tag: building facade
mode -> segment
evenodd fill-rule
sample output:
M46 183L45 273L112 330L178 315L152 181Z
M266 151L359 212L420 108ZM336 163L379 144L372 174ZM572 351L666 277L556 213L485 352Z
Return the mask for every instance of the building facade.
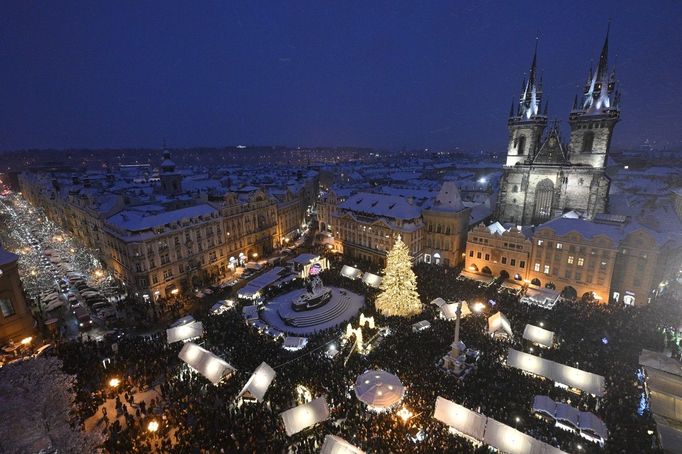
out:
M619 95L615 88L615 73L609 71L608 64L608 33L599 58L597 71L589 74L581 101L576 98L568 119L572 134L566 144L560 134L558 123L554 122L548 128L547 103L543 103L542 79L538 77L537 60L537 49L532 61L528 80L523 83L521 95L517 106L512 103L508 123L509 136L506 163L500 187L496 218L503 223L509 222L521 225L539 224L572 210L578 211L588 218L592 218L595 214L606 212L610 182L605 170L613 130L620 117Z
M8 342L17 342L33 334L33 320L32 315L27 305L19 275L18 268L18 256L5 250L0 246L0 346Z

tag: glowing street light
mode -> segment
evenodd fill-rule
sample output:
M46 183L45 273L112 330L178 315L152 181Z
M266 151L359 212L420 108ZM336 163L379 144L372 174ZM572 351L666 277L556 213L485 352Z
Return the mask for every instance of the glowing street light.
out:
M94 275L99 278L103 276L104 274L102 270L99 269L94 272Z
M116 388L120 385L121 381L119 378L115 378L115 377L109 380L109 386L112 388Z
M33 337L26 337L20 341L21 344L25 346L30 344L32 341Z
M472 308L474 311L475 312L479 313L483 310L485 306L484 304L480 302L475 302L477 303L474 303Z
M153 420L149 422L147 426L147 430L152 433L153 433L157 432L159 428L159 424L158 421L154 420Z
M413 413L405 407L404 407L399 411L398 410L397 415L404 421L402 422L407 422L413 415Z

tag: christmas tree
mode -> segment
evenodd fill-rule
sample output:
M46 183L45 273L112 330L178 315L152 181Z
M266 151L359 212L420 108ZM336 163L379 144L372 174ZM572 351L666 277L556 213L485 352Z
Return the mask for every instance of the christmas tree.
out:
M411 258L407 247L398 236L393 247L388 253L386 266L380 288L382 292L377 298L375 304L378 311L387 316L396 316L409 317L420 313L422 309L416 287L416 278L411 266Z

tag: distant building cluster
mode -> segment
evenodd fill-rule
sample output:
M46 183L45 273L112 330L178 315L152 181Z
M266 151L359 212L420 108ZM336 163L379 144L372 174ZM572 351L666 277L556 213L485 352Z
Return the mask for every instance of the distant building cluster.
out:
M236 267L264 256L296 239L301 234L306 216L315 203L318 191L318 175L315 171L274 167L264 172L262 167L230 166L208 170L178 169L166 150L158 171L148 166L121 166L115 171L90 171L83 173L62 170L57 172L24 172L19 177L20 190L31 203L44 209L49 219L70 231L86 245L100 250L102 258L115 277L126 283L141 295L167 297L215 280Z

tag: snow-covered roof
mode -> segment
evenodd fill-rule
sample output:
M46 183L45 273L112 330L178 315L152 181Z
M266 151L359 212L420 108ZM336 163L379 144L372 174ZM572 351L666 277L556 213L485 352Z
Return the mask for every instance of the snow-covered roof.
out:
M276 373L267 363L262 362L254 372L240 392L238 397L244 396L256 399L259 402L263 402L264 396L275 377Z
M138 208L134 209L130 209L122 211L107 219L107 223L122 229L134 232L146 230L179 221L183 219L194 218L201 216L209 216L217 213L217 210L208 204L201 204L193 206L159 213L155 212L147 212Z
M330 411L326 401L325 396L321 396L305 404L300 405L285 411L280 414L284 424L286 433L289 437L311 426L328 419L330 415Z
M550 348L553 346L554 340L554 332L546 330L540 327L534 326L536 325L527 324L524 329L523 338L530 341L543 346Z
M440 211L451 211L453 212L460 211L465 208L463 204L459 190L454 181L445 181L442 185L435 199L432 209Z
M332 435L326 435L322 446L319 454L365 454L365 452L351 444L342 438Z
M371 214L377 216L407 220L421 217L421 208L407 199L399 196L361 192L357 194L350 196L346 201L339 205L339 208L355 212Z
M223 378L234 373L236 369L222 359L205 349L191 342L187 342L183 347L178 356L182 360L190 367L198 372L214 384L218 384Z

